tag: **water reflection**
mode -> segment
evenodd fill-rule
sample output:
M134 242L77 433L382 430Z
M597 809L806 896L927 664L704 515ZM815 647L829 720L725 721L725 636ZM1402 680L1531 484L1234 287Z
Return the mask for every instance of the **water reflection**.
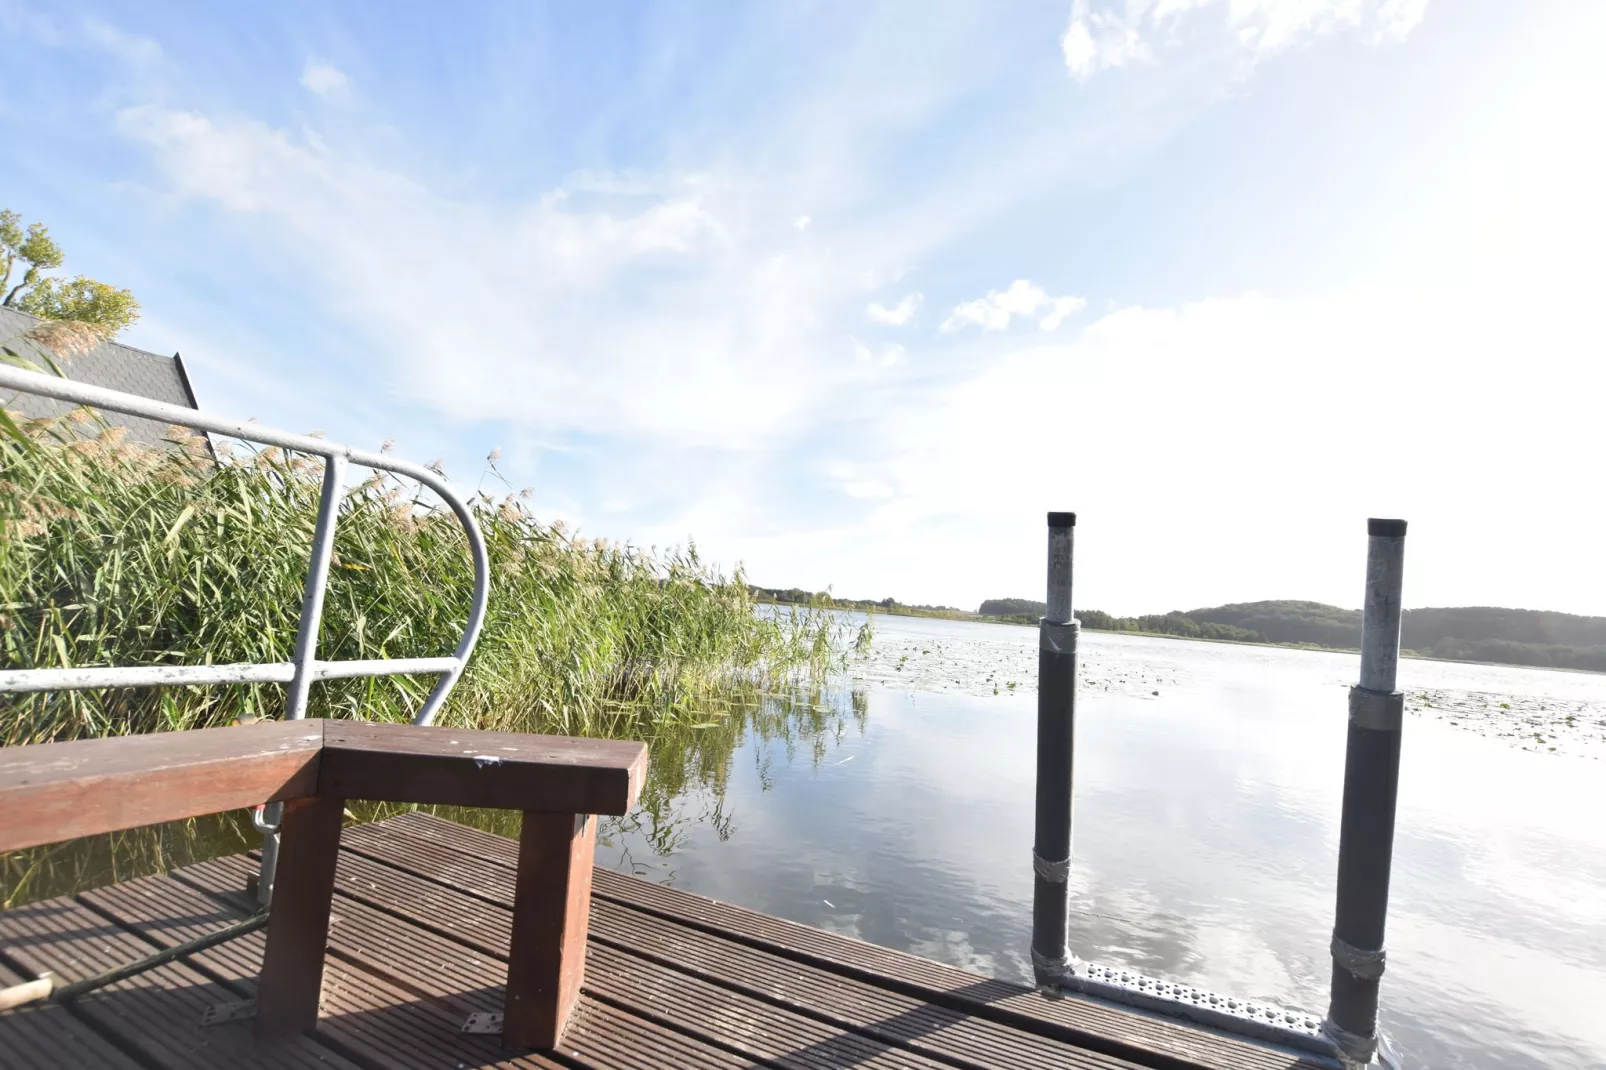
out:
M773 789L777 769L816 768L849 738L863 735L868 717L868 697L861 691L816 688L757 695L733 703L729 713L718 720L691 726L671 726L646 737L652 755L640 805L626 818L604 818L599 824L599 860L609 859L615 867L644 878L674 883L676 859L705 837L724 844L741 829L729 803L731 778L750 762L759 793Z
M1235 994L1325 1011L1345 727L1345 689L1356 675L1355 656L1084 634L1087 669L1079 724L1072 943L1080 955ZM1036 654L1032 630L878 618L877 645L896 654L867 669L858 731L796 752L749 737L735 750L719 802L723 826L683 826L671 857L650 859L646 875L769 913L1019 981L1028 977L1034 695L1007 685ZM1415 1066L1583 1067L1606 1063L1606 1024L1593 1011L1606 997L1606 793L1598 760L1523 750L1419 709L1406 723L1384 1021ZM1402 683L1420 693L1480 694L1522 712L1563 700L1573 709L1601 709L1606 677L1413 661L1402 668ZM628 828L598 860L623 867L639 865L649 852Z
M1007 979L1028 980L1035 636L1031 629L878 618L875 656L837 688L745 697L719 718L651 735L652 765L641 806L627 818L603 823L598 862L657 881ZM1325 1010L1347 688L1358 668L1354 656L1087 633L1078 736L1071 942L1079 955L1242 996ZM1475 695L1491 733L1416 705L1406 721L1383 1020L1414 1066L1565 1067L1606 1065L1606 826L1606 766L1591 758L1511 746L1499 710L1523 718L1556 707L1587 723L1606 707L1606 677L1413 661L1401 665L1403 687L1469 707ZM142 866L241 849L251 838L227 818L120 862L119 880ZM91 857L53 848L63 881L30 880L29 897L99 878ZM512 835L516 814L448 810L446 816ZM391 810L367 806L357 817L379 817Z
M692 844L694 831L723 843L737 828L727 808L728 781L739 756L756 755L761 783L771 767L806 767L820 762L852 734L863 732L869 704L862 690L791 688L768 695L753 691L733 691L709 719L634 733L650 745L652 758L639 805L628 817L602 819L598 835L602 851L619 850L613 859L620 868L652 879L673 881L675 859ZM0 855L0 909L65 895L256 848L260 839L246 810L74 840ZM409 809L425 809L453 820L517 838L518 812L415 806L349 801L348 820L373 822Z
M245 810L90 837L18 851L0 853L0 909L95 888L254 848L260 839L252 826L250 811Z

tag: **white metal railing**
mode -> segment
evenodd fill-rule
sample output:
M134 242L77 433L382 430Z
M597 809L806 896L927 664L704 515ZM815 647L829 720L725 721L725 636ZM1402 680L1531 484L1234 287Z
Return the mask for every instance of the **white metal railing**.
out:
M439 674L438 681L412 723L429 725L465 668L481 630L488 594L488 564L483 539L468 507L435 471L406 461L305 436L212 416L196 410L37 372L0 364L1 387L323 457L325 462L319 508L293 658L290 662L179 666L102 667L0 670L0 694L97 688L257 683L288 683L285 719L304 718L310 684L316 680L387 675ZM450 657L333 661L317 661L316 650L341 491L347 462L414 478L438 494L451 508L466 532L473 561L474 585L470 612L460 641Z
M324 457L321 494L293 657L290 662L176 666L94 667L0 670L0 694L120 687L258 683L288 683L285 720L304 719L310 685L314 680L389 675L438 674L438 681L412 721L416 725L429 725L463 672L481 630L488 594L488 561L483 539L468 507L435 471L412 463L310 437L211 416L201 411L1 364L0 387ZM455 651L450 657L335 661L318 661L316 651L341 490L347 463L412 477L437 493L451 508L467 534L474 570L474 587L468 620ZM278 852L278 824L283 804L275 803L258 807L252 821L264 836L257 894L264 906L270 900Z

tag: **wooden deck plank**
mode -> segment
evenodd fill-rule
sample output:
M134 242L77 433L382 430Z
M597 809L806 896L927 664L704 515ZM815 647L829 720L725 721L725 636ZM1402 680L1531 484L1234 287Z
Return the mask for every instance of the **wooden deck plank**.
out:
M754 997L893 1045L901 1045L933 1056L963 1059L970 1065L998 1070L1036 1066L1127 1068L1140 1065L1111 1056L1067 1049L1066 1044L981 1018L768 953L603 900L593 900L593 940L626 953L645 956L680 973L682 986L691 974L726 990L728 999ZM505 881L474 890L457 884L462 878L428 871L429 862L406 863L407 851L395 855L397 866L349 851L343 852L337 884L345 894L371 898L374 903L416 903L410 916L490 953L498 953L507 910Z
M227 902L197 892L164 875L153 875L81 893L79 900L156 947L168 947L199 937L248 916L254 904L243 894ZM256 995L257 977L262 959L265 934L259 930L185 957L182 961L248 997Z
M0 1070L57 1070L61 1067L105 1067L111 1070L139 1070L138 1064L93 1030L91 1026L75 1017L67 1007L55 1004L36 1004L17 1008L0 1015ZM33 979L0 963L0 988Z
M449 1008L460 1017L476 1011L497 1011L498 1007L480 994L505 983L505 964L494 956L405 922L360 900L341 896L335 908L331 936L331 956L360 967L394 985ZM172 880L202 894L233 902L239 899L238 882L255 867L240 856L218 859L174 871Z
M558 1067L557 1063L537 1053L510 1054L502 1049L496 1037L462 1035L458 1030L467 1012L501 1010L506 963L416 928L363 902L337 899L318 1036L336 1049L382 1066ZM242 916L249 903L237 890L254 867L239 855L85 894L101 909L167 947L215 926L222 917ZM583 997L559 1050L566 1058L600 1070L679 1064L716 1070L757 1065L754 1061L677 1034L616 1006ZM262 956L263 934L255 933L193 956L195 965L252 991ZM660 1049L666 1061L654 1061Z
M1216 1070L1318 1070L1326 1064L1306 1056L1136 1010L1082 997L1049 1000L1026 986L991 979L936 962L600 869L594 875L594 898L613 901L708 931L743 941L772 952L1016 1026L1141 1061L1164 1060ZM471 879L480 883L482 893L496 898L506 886L515 848L507 839L415 811L376 826L348 829L348 846L357 851L415 851L455 879ZM500 872L491 869L472 860L495 862Z
M999 1022L1133 1058L1153 1057L1222 1070L1319 1070L1324 1064L1298 1054L1142 1011L1076 995L1051 1000L1029 987L988 978L910 955L654 885L609 871L599 871L594 878L595 896L751 944L804 962L823 966L944 1005L965 1009ZM1101 1046L1111 1041L1121 1046L1113 1050Z
M850 1031L593 942L587 961L587 995L710 1043L738 1049L745 1055L790 1067L816 1067L822 1058L837 1057L836 1065L932 1070L949 1065L855 1034ZM495 1010L505 965L484 925L471 920L475 914L496 909L472 897L433 897L422 911L440 930L466 932L469 943L412 927L370 904L394 903L409 890L408 884L365 880L384 866L370 862L351 873L353 891L343 891L335 911L345 922L332 930L331 953L392 975L409 989L461 1006L463 1011ZM177 872L177 877L228 893L250 868L205 864ZM398 944L410 952L398 957Z
M414 926L361 900L342 894L334 911L341 922L331 929L331 958L360 964L366 970L449 1011L455 1024L470 1012L500 1010L506 965L502 958ZM716 1068L759 1065L753 1060L677 1034L586 996L565 1035L562 1054L598 1067L680 1065ZM254 867L242 858L234 856L175 871L175 879L226 899L239 896L235 890ZM665 1051L663 1064L653 1062L656 1047Z
M673 965L674 969L736 991L751 994L801 1013L818 1015L884 1042L931 1055L963 1060L966 1065L993 1070L1033 1067L1065 1067L1083 1070L1133 1070L1141 1064L1107 1055L1072 1049L1059 1042L959 1011L781 959L600 901L594 906L599 943Z
M317 1035L339 1050L380 1066L433 1067L458 1065L557 1068L561 1065L540 1054L503 1052L497 1037L458 1032L467 1011L500 1009L500 996L481 985L459 991L460 1007L429 1000L378 975L331 956L323 989ZM169 877L150 878L90 894L99 905L161 944L168 945L196 936L196 921L210 913L240 917L247 905L235 890L250 866L237 857L186 868L189 882ZM224 972L246 992L254 991L264 949L263 933L255 933L191 957L209 972ZM425 975L446 964L438 954L420 954L416 932L399 932L383 946L388 955L419 966ZM338 955L343 935L355 929L337 912L330 948ZM359 933L351 938L358 947L369 942L369 935ZM399 931L402 924L379 913ZM215 894L200 890L195 884L214 889Z
M371 974L331 959L327 965L323 1009L316 1035L351 1057L380 1066L424 1070L457 1066L559 1069L562 1064L538 1053L514 1053L503 1050L496 1036L461 1034L462 1017L445 1008L424 1000Z
M86 995L75 1002L72 1009L140 1060L165 1067L205 1069L218 1067L255 1068L313 1067L358 1070L355 1065L309 1037L294 1037L271 1047L257 1046L248 1024L232 1023L202 1028L201 1015L212 1004L238 998L238 992L182 963L170 963ZM47 969L70 982L148 955L152 946L84 905L59 898L0 912L0 945L6 958L37 974Z
M559 1064L532 1053L514 1056L502 1051L494 1036L466 1036L458 1032L462 1014L429 1002L362 969L331 959L327 965L317 1034L327 1045L363 1063L426 1068L455 1065L525 1067L558 1070ZM243 899L226 894L215 897L168 876L155 876L85 893L84 900L160 946L172 946L245 915L247 907ZM185 958L185 962L228 983L248 997L255 994L265 946L265 934L256 932ZM228 868L230 892L238 882L239 870Z
M888 1044L830 1022L783 1008L740 992L687 975L593 941L587 958L587 990L658 1022L728 1046L787 1070L850 1066L878 1070L939 1070L954 1065Z
M754 996L896 1045L905 1045L938 1057L959 1057L978 1067L1008 1068L1032 1066L1130 1067L1138 1064L1105 1055L1070 1050L1062 1043L803 964L784 959L606 901L593 900L593 941L630 954L644 955L679 972L678 984L687 984L690 974L725 988L729 998ZM339 885L343 893L386 903L408 902L411 917L469 943L488 954L498 954L506 916L505 904L495 904L498 914L485 913L492 904L460 888L443 888L404 869L361 856L342 858Z
M514 843L419 814L347 830L338 855L327 959L315 1031L269 1047L257 1044L247 1021L200 1030L199 1013L211 1003L255 994L266 939L260 930L88 996L74 1008L38 1008L28 1016L0 1016L0 1068L63 1065L40 1012L60 1012L59 1020L115 1055L114 1042L136 1057L120 1064L86 1054L82 1065L201 1067L502 1067L632 1070L661 1067L905 1070L1010 1070L1060 1066L1072 1070L1279 1070L1302 1065L1297 1056L1087 999L1049 1000L1030 990L597 869L583 993L556 1057L504 1050L495 1037L462 1035L458 1029L466 1013L503 1009L517 856ZM257 866L247 855L230 857L0 914L0 984L7 958L24 971L52 970L69 981L211 931L255 909L244 885Z

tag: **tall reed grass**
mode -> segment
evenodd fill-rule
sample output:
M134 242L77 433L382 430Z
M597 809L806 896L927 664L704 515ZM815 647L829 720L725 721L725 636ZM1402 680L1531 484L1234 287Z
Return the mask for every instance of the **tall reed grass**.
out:
M84 409L52 420L0 419L0 668L286 661L291 659L319 492L321 461L272 449L238 452L219 441L215 459L193 432L174 427L172 448L138 448ZM830 613L757 612L740 571L726 575L702 563L694 546L659 552L578 537L534 518L520 495L480 495L471 502L489 550L493 577L486 625L469 667L439 722L504 730L639 735L655 724L707 724L723 710L732 687L822 676L846 655L846 638ZM318 650L326 660L450 654L467 616L473 576L463 533L454 517L420 493L378 474L344 493ZM284 689L276 684L8 695L0 706L0 738L6 745L219 725L244 716L277 717ZM314 684L308 715L401 721L419 707L434 678L387 677Z

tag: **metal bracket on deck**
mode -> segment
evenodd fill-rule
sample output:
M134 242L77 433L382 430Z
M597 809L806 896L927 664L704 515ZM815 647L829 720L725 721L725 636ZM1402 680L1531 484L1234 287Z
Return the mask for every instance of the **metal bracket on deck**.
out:
M1060 984L1063 990L1185 1019L1237 1034L1290 1047L1338 1063L1337 1054L1330 1039L1323 1033L1321 1020L1313 1015L1266 1003L1230 997L1188 985L1153 978L1132 970L1074 959Z
M460 1030L463 1034L501 1034L503 1030L504 1013L476 1012L468 1016Z
M209 1006L203 1013L200 1024L204 1027L255 1017L257 1007L255 998L219 1003Z

